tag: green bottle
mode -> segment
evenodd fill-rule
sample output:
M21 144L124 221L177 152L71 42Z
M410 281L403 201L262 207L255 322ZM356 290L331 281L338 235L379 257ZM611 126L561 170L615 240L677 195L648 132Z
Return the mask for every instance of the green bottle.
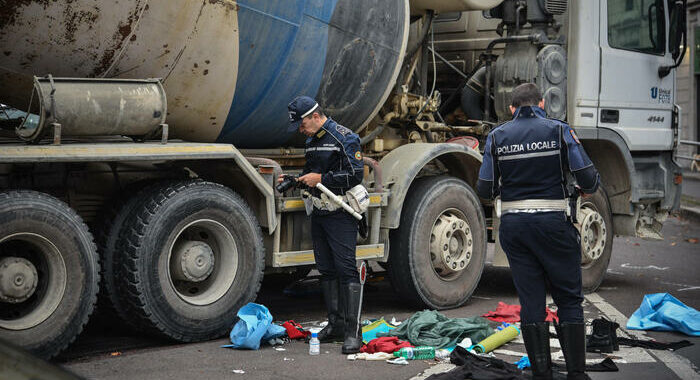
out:
M403 357L409 360L427 360L435 358L435 348L431 346L420 346L416 347L404 347L392 354L396 357Z

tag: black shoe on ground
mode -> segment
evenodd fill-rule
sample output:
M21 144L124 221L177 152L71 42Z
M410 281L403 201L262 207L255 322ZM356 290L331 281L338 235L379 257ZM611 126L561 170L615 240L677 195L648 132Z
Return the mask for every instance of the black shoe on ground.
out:
M612 353L615 351L619 350L616 332L617 328L619 328L619 324L603 318L599 318L592 321L592 334L586 337L586 349L588 352L603 353Z

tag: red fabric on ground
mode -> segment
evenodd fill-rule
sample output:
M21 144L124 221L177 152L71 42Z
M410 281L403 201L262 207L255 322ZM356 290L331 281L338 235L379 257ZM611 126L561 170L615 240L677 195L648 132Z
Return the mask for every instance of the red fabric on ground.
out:
M311 335L311 332L303 330L302 326L292 320L283 323L282 326L285 328L290 339L302 339L306 337Z
M490 311L481 316L496 322L516 323L520 321L520 315L521 305L510 305L500 301L495 311ZM554 311L546 307L546 322L558 322L558 317L555 311Z
M379 352L392 353L402 348L407 347L415 347L406 341L402 341L397 337L380 337L374 339L370 341L365 345L361 347L361 352L372 353Z

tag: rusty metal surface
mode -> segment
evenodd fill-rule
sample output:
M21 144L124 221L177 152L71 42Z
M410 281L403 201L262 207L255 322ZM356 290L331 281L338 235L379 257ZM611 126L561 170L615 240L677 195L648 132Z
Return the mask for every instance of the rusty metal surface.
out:
M236 3L230 0L126 0L114 1L92 0L51 1L45 0L23 0L12 2L0 9L0 90L3 102L21 109L26 109L31 89L33 75L44 75L50 73L55 76L76 77L162 78L169 97L169 123L174 136L193 140L212 141L218 136L232 100L237 78L238 50L238 24Z

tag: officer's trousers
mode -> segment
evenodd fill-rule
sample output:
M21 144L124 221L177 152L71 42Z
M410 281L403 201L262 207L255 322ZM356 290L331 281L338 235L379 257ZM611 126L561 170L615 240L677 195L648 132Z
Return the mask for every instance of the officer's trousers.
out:
M342 285L346 285L350 283L359 283L359 278L356 260L356 245L358 229L357 220L346 212L340 211L332 214L321 216L313 214L311 218L312 235L315 261L317 269L325 281L339 278Z
M558 308L557 312L560 322L583 322L583 312L581 304L583 299L582 288L580 238L577 230L562 212L543 212L539 213L507 213L502 216L500 223L499 240L507 256L521 305L521 323L545 322L546 282L549 282L551 295Z

